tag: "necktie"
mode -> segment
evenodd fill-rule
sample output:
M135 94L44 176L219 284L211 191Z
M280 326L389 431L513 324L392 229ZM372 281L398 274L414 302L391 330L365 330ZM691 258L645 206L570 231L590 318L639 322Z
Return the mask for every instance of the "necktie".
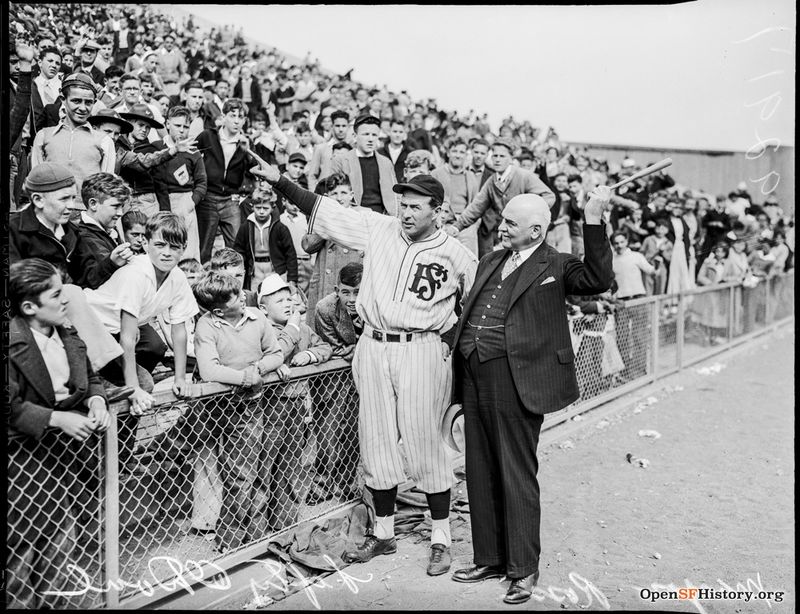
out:
M501 273L501 279L507 278L514 270L520 266L521 262L521 257L519 252L514 251L511 256L506 262Z

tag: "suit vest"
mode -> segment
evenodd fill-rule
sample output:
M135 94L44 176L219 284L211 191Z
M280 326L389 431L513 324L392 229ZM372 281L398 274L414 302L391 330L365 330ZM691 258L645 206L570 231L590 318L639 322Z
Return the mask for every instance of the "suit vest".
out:
M479 361L484 362L506 355L505 330L505 323L513 289L520 270L522 266L517 267L507 278L501 279L502 270L505 264L505 260L494 272L484 285L474 303L468 316L459 341L459 349L466 359L477 349Z

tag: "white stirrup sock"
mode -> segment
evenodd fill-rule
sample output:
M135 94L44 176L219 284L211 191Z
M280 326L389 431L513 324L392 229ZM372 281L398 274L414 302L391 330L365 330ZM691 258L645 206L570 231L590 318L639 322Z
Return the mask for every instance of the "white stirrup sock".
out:
M382 517L376 516L375 536L379 539L389 539L395 537L394 528L394 515Z
M432 520L432 525L431 544L442 544L448 547L451 545L451 539L449 518L438 520Z

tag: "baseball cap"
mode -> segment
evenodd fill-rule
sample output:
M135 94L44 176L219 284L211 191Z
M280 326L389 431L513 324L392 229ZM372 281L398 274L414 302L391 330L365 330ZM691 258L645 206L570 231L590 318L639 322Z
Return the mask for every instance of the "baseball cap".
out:
M368 114L364 114L357 117L354 123L354 131L357 131L360 126L366 124L372 124L380 127L380 120L373 116Z
M307 165L307 161L303 153L298 152L294 152L296 153L291 154L288 159L288 163L290 164L294 162L300 162Z
M24 186L30 192L36 192L43 193L52 192L67 187L76 183L74 175L69 169L62 165L51 162L42 162L34 167L30 172L25 180Z
M94 115L89 117L87 121L93 126L97 126L104 123L114 123L121 127L122 134L127 134L132 131L133 127L129 122L122 118L116 110L108 108L98 110Z
M405 183L399 183L393 186L393 191L401 194L406 191L412 191L419 194L432 197L441 203L444 199L444 188L441 182L429 175L417 175L409 181Z
M271 273L264 278L259 286L258 295L258 301L263 297L271 295L283 289L290 289L289 284L285 281L276 273Z
M164 128L163 124L156 120L152 110L147 104L141 103L137 103L132 106L130 112L122 113L121 117L129 120L134 119L142 120L146 122L154 128L159 129Z

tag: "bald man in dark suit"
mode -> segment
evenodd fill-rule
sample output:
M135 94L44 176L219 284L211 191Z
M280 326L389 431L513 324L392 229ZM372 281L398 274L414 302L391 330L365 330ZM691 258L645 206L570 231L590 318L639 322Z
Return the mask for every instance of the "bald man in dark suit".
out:
M570 254L560 253L544 242L551 211L543 198L532 193L514 196L503 209L498 234L503 248L482 257L457 327L454 354L456 400L462 400L464 414L467 482L470 505L475 566L454 572L453 580L466 583L507 576L512 582L503 601L514 605L529 600L539 576L540 536L540 504L536 450L544 414L560 410L580 397L565 304L565 295L591 295L607 291L613 282L612 254L602 221L603 210L609 206L610 189L598 186L585 207L585 262Z

